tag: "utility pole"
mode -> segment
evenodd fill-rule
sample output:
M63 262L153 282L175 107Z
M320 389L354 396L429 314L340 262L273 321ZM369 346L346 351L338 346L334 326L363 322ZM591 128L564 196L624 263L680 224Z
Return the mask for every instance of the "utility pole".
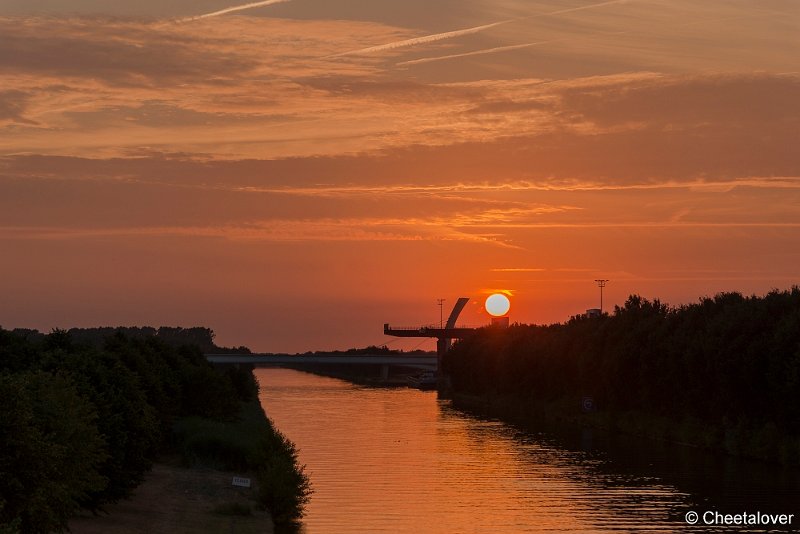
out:
M600 289L600 313L602 316L603 308L603 289L606 285L606 283L610 280L604 279L596 279L595 281Z
M440 308L440 329L444 328L443 327L443 303L444 303L446 299L440 298L438 300L437 298L437 303Z

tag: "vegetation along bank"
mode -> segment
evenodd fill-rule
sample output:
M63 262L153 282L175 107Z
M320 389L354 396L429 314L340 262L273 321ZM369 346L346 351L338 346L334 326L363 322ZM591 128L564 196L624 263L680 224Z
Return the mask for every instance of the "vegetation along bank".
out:
M197 343L183 344L191 336L214 338L209 329L166 329L161 337L154 328L133 337L123 331L94 330L78 332L55 331L47 336L34 331L0 331L0 450L0 533L40 533L67 530L68 520L81 511L103 512L104 506L125 499L138 486L156 458L167 455L180 458L185 466L201 466L252 473L258 488L256 505L268 509L276 525L293 524L301 515L310 492L308 479L297 462L295 447L271 425L258 404L257 386L249 368L228 367L217 369L207 362Z
M479 406L493 413L517 420L551 419L572 421L619 431L681 442L738 455L794 464L800 462L800 325L800 287L785 291L773 291L762 297L745 297L738 293L722 293L690 305L675 307L631 295L624 306L600 317L573 317L568 323L549 325L513 325L506 329L487 328L456 344L444 359L443 368L450 377L456 404Z

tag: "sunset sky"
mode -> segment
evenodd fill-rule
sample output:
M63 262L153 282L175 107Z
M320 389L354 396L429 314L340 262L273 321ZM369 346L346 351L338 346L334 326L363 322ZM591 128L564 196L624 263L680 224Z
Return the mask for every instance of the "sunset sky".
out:
M511 322L561 322L600 303L595 278L610 279L604 295L607 309L636 293L677 305L725 290L759 294L800 283L800 3L795 0L625 0L598 2L583 0L287 0L249 4L232 0L0 0L0 326L40 328L111 325L204 325L216 330L218 343L269 351L339 349L393 341L382 335L383 323L414 325L439 322L438 298L445 298L445 315L460 295L473 298L462 316L466 324L487 323L482 301L496 289L512 294Z

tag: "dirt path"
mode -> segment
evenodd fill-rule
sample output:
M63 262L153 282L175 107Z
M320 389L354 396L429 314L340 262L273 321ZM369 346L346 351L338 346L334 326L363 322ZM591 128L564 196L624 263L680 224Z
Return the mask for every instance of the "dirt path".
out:
M273 533L273 526L269 513L256 509L253 496L257 490L232 487L232 477L241 474L202 469L188 469L165 464L156 464L130 499L107 507L108 515L93 516L87 513L70 521L69 528L73 534L194 533ZM222 515L213 511L217 505L239 503L252 508L252 516Z

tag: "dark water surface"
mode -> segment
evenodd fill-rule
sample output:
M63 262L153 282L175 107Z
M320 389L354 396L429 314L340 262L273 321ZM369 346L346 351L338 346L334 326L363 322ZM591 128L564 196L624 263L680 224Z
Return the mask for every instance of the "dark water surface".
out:
M613 439L582 429L536 432L473 416L451 408L448 401L438 400L436 393L405 389L373 389L293 370L264 368L254 371L261 385L260 402L279 429L297 444L315 490L303 524L305 533L433 533L602 532L748 532L769 530L769 526L716 526L688 526L684 515L690 511L735 514L760 512L794 514L793 525L782 530L800 531L800 472L757 462L747 462L684 447L628 438Z

